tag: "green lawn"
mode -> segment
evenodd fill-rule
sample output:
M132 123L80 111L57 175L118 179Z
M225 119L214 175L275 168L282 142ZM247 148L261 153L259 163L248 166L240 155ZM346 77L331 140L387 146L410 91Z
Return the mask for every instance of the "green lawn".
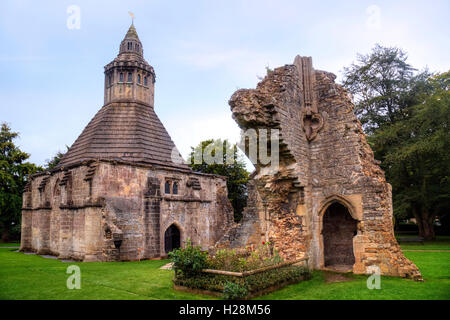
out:
M20 245L20 243L0 243L0 247L19 247Z
M157 261L94 263L74 263L80 267L82 276L81 290L70 290L66 288L66 282L68 275L65 269L73 263L64 263L57 260L49 259L34 255L25 255L12 249L0 248L0 299L212 299L211 297L180 292L173 290L171 282L174 272L159 269L167 260ZM415 282L410 280L390 277L381 277L381 290L369 290L366 286L367 276L350 275L352 281L331 283L325 281L326 273L319 271L314 271L313 279L289 286L271 294L261 297L261 299L442 299L450 299L450 252L411 252L405 252L407 257L415 262L423 274L425 282Z
M409 243L401 243L401 247L406 250L450 250L450 236L437 236L435 241L425 241L424 244L417 243L413 242Z

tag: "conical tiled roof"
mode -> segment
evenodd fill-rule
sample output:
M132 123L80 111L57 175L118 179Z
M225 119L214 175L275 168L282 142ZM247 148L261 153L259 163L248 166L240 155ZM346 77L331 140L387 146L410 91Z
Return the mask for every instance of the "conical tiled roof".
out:
M172 162L172 153L181 157L169 135L153 109L143 104L132 102L128 103L112 103L105 106L97 113L61 160L58 166L66 166L87 160L96 159L119 160L130 162L180 168L189 170L188 165Z

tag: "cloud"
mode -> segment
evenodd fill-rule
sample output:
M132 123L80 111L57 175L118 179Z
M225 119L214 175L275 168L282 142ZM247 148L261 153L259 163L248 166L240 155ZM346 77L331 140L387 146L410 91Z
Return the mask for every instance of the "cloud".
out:
M257 76L263 76L266 72L266 67L277 67L283 65L292 59L293 57L288 58L279 52L275 53L266 51L249 50L245 48L223 48L211 44L190 42L181 42L176 52L181 52L173 58L184 64L192 66L196 68L211 71L216 71L221 70L231 75L236 79L240 79L247 84L249 79L254 83Z

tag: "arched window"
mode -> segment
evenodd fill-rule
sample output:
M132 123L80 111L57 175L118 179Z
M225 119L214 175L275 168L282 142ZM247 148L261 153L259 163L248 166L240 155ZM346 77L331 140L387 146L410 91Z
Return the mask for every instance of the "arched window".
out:
M135 46L136 51L139 51L139 46L137 43Z
M126 81L131 82L132 82L132 73L128 73L128 80Z
M120 82L123 82L124 80L124 74L122 73L120 73Z
M142 75L138 74L138 83L141 84L141 76Z
M147 86L148 84L148 80L146 76L144 78L144 85Z
M170 194L170 183L171 182L167 181L165 183L165 192L166 194Z
M130 42L128 42L128 50L131 50L132 48L132 43Z
M172 188L172 193L174 194L178 194L178 186L177 182L174 182Z

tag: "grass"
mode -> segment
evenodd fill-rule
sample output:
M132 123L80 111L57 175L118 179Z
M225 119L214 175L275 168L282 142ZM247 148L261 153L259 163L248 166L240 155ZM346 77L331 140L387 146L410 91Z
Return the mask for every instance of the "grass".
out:
M401 247L405 250L450 250L450 236L437 236L435 241L425 241L424 244L417 243L413 242L409 243L401 243Z
M64 263L58 260L48 259L35 255L25 255L12 249L0 248L0 299L165 299L213 299L212 297L181 292L172 289L172 283L173 271L159 269L168 260L161 260L133 262L85 263ZM327 273L320 271L315 271L311 280L288 286L278 291L262 297L260 299L412 299L450 299L450 252L417 252L409 251L404 254L419 267L425 280L424 282L415 282L411 280L391 277L381 277L381 290L369 290L366 286L367 275L348 275L351 281L331 283L326 282ZM67 276L66 268L72 264L80 266L81 270L81 290L67 290L66 285ZM439 246L446 249L450 249L450 240L440 238L441 244L426 244L420 247L433 248ZM401 247L413 247L409 244Z
M0 243L0 248L3 247L19 247L20 245L20 243Z

